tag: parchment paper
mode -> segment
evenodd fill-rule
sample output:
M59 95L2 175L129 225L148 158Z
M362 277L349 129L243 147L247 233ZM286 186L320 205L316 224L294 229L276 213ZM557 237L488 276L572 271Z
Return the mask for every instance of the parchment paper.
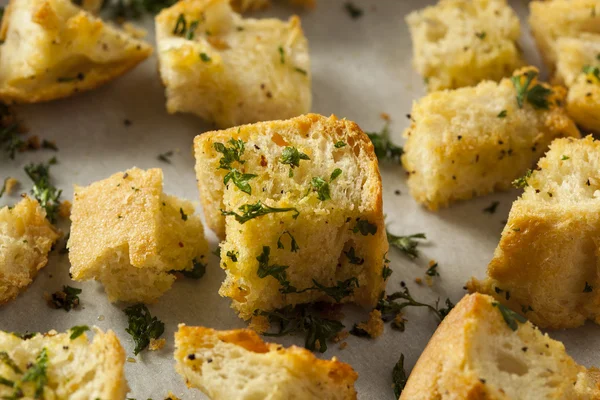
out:
M152 57L127 75L99 89L63 100L44 104L17 107L17 111L30 128L30 133L56 142L60 150L18 154L15 161L0 159L0 180L12 175L22 182L21 191L30 191L31 185L22 168L30 162L46 161L56 155L60 163L50 169L56 185L64 190L63 199L72 199L72 184L86 185L133 166L142 168L159 167L164 170L166 193L194 200L200 213L191 147L194 136L213 128L192 115L168 115L165 109L165 99L157 71L156 57ZM345 10L343 0L320 0L313 12L300 12L303 28L309 40L313 75L313 112L355 120L365 131L379 131L384 123L380 116L383 111L390 115L393 140L402 144L401 133L407 124L412 101L424 95L422 80L411 68L411 43L404 17L409 11L433 2L393 0L352 0L365 11L361 18L353 20ZM75 325L85 324L115 331L133 362L126 362L126 374L131 388L130 397L160 399L170 390L183 399L205 399L199 390L188 389L173 368L173 335L178 323L226 329L246 326L229 307L229 300L216 294L225 273L218 267L218 257L211 256L206 275L200 280L180 280L149 310L166 324L167 345L162 350L133 357L133 341L125 331L124 304L110 304L100 284L93 282L71 282L68 276L68 257L55 252L30 288L15 301L0 308L0 329L11 331L63 331ZM429 212L417 205L407 192L404 172L399 165L383 165L384 207L390 230L396 234L427 233L428 240L420 246L421 257L414 262L393 248L388 255L394 272L388 283L388 292L400 290L400 281L405 281L416 299L432 303L439 297L457 302L464 294L463 285L472 274L482 278L495 248L512 202L520 192L515 190L460 203L436 213ZM406 356L406 369L410 371L437 325L436 318L426 310L408 308L406 332L393 331L388 324L384 335L377 340L349 337L347 349L339 350L336 344L320 357L336 357L352 365L360 375L356 385L360 399L393 399L391 372L401 353ZM549 332L552 337L564 342L568 353L585 366L600 365L600 328L592 323L580 329ZM54 293L64 284L82 288L82 308L69 312L49 309L43 298L43 292ZM529 61L539 66L540 60L533 46L526 23L527 0L511 2L521 17L523 35L521 44ZM423 276L431 259L438 261L440 275L431 287L415 284L414 279ZM344 308L346 328L367 317L364 310L351 306ZM286 18L296 11L282 4L255 15ZM157 155L169 150L175 150L171 165L158 161ZM149 30L148 40L154 41L153 20L149 17L140 22ZM303 337L281 337L280 343L302 345ZM1 198L0 205L13 204L19 200L18 194ZM482 211L494 201L500 202L497 212L491 215ZM213 249L218 245L214 233L207 234ZM125 119L132 121L130 127L124 124Z

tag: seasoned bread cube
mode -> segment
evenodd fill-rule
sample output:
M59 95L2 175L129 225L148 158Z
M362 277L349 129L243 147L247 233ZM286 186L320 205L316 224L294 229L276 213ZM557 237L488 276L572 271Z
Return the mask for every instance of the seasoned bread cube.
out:
M574 361L566 352L563 344L550 338L529 322L517 316L489 296L475 294L464 297L438 327L412 371L400 400L439 400L462 399L510 400L590 400L600 398L600 391L597 380L598 370L594 368L588 370Z
M370 307L375 305L386 284L382 273L388 248L382 208L382 189L377 160L370 140L354 122L309 114L288 120L265 122L201 134L195 138L196 171L201 198L207 223L224 241L221 246L221 261L227 275L219 294L233 299L233 306L244 319L250 318L255 310L270 311L287 305L319 301L354 302ZM329 288L337 287L338 296L330 297L319 286Z
M440 0L438 4L411 13L406 17L413 43L413 64L418 73L422 75L429 91L476 85L483 80L498 80L511 75L514 70L524 64L517 43L520 33L519 19L505 0Z
M95 88L123 74L148 57L153 50L150 46L105 23L74 5L68 0L11 0L4 14L0 31L0 39L4 42L0 47L0 99L5 102L22 103L33 103L67 97L75 93Z
M559 139L553 142L546 156L539 161L537 170L526 178L527 186L522 196L514 202L499 244L488 267L487 278L482 282L472 279L468 286L470 290L488 294L525 316L537 325L544 328L567 328L581 326L588 318L600 323L600 279L597 272L600 265L598 236L600 232L600 143L589 136L584 139Z
M218 127L225 128L241 124L267 120L289 118L308 112L311 105L311 80L308 44L300 26L300 19L294 15L288 22L275 19L244 19L232 10L227 0L183 0L162 11L156 18L156 32L160 74L166 89L168 113L189 112L215 123Z
M48 254L60 235L46 218L46 213L35 200L25 197L12 208L4 207L0 209L0 305L13 299L32 282L39 270L45 266L48 260Z
M175 349L176 370L185 380L188 386L199 388L212 400L251 400L258 399L281 400L311 400L349 400L357 398L354 383L358 376L351 366L338 361L335 357L331 361L318 359L308 350L294 346L286 348L274 343L264 343L255 331L244 329L220 331L202 327L190 327L180 324L179 329L175 334Z
M562 87L553 87L537 81L537 71L532 67L515 72L513 79L504 79L499 83L489 81L483 82L474 87L431 93L413 104L411 125L404 133L406 140L402 161L408 176L408 186L413 197L431 210L446 206L452 201L468 199L497 190L504 190L510 187L513 180L519 178L538 160L553 139L566 136L579 137L579 133L574 123L568 117L563 107L565 92Z
M76 186L71 216L72 226L68 244L72 278L77 281L93 279L100 281L104 286L110 301L118 301L153 303L170 288L175 279L171 271L191 270L204 262L204 258L208 251L208 246L203 234L203 228L199 217L194 215L194 207L190 202L166 195L162 190L162 171L158 169L142 170L134 168L124 172L119 172L104 180L94 183L87 187Z
M530 12L529 23L538 48L547 67L554 72L558 61L557 50L557 42L560 38L571 37L577 37L584 33L600 33L600 0L562 0L540 1L530 1Z
M0 364L0 376L8 381L0 384L0 399L33 399L82 400L97 399L124 400L129 389L124 374L125 353L116 335L111 330L105 333L94 327L94 337L90 344L84 331L90 328L78 326L65 333L51 331L46 334L36 334L30 338L23 339L15 334L0 331L0 354L4 355Z
M587 130L600 132L600 34L582 34L576 38L558 38L557 43L557 55L558 61L556 75L557 80L566 84L569 88L567 99L567 111L577 124Z

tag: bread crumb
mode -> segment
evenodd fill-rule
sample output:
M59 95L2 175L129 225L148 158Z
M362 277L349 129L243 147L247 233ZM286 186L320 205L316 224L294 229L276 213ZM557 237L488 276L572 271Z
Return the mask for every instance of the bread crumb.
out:
M169 390L167 397L166 396L165 400L181 400L176 396L170 391Z
M369 315L369 319L366 323L362 322L357 324L357 328L362 330L366 332L372 338L376 338L382 335L384 330L384 321L382 320L382 316L380 311L374 308Z
M391 119L388 113L382 112L380 115L381 118L386 121L389 122Z
M348 345L348 343L347 342L343 342L339 345L339 349L342 350L344 350Z
M5 193L10 195L19 184L19 182L17 179L10 177L8 178L7 178L4 184Z
M260 334L264 333L265 332L269 329L270 325L270 323L267 317L263 316L253 316L249 325L249 328Z
M420 285L422 284L422 279L420 277L416 277L418 278L415 278L415 283L416 283Z
M71 217L70 216L71 212L72 204L69 200L65 200L60 203L58 212L60 217L65 218Z
M134 363L136 363L137 362L135 358L131 357L128 357L127 360L127 362Z
M333 343L337 343L345 339L349 336L349 332L347 330L343 330L335 335L332 339Z
M149 347L148 347L150 351L154 351L162 349L165 345L166 343L166 339L162 338L158 339L151 338L150 340Z

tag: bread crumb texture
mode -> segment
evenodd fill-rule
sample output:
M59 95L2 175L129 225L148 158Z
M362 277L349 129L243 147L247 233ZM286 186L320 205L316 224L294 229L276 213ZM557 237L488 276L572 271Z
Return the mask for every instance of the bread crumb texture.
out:
M529 5L530 9L529 24L538 48L547 67L551 71L555 70L560 58L557 54L557 42L565 38L576 38L585 33L595 33L600 34L600 0L553 0L549 1L531 1Z
M67 97L73 94L95 88L123 74L148 57L152 51L151 46L104 22L66 0L11 0L6 8L0 29L0 39L4 42L0 48L0 99L5 102L24 103L33 103Z
M153 303L170 288L175 279L173 271L192 270L196 263L204 263L208 250L200 218L194 214L194 207L191 202L166 195L162 190L163 173L160 169L143 170L134 168L124 172L119 172L104 180L94 183L87 187L76 186L71 216L71 232L68 244L72 278L77 281L93 279L100 281L104 286L110 301L118 301Z
M587 370L568 356L562 343L551 339L529 322L522 323L514 321L516 330L511 330L499 306L491 297L479 294L473 294L464 297L438 327L411 373L400 400L448 400L453 399L522 400L555 399L590 400L600 398L600 390L596 380L598 372L595 368Z
M413 64L418 73L422 75L429 91L456 88L475 85L483 80L499 80L504 77L510 76L515 69L523 65L521 54L517 41L520 35L520 27L518 17L505 0L442 0L437 4L411 13L406 17L413 43Z
M36 334L31 338L24 340L14 334L0 331L0 353L4 362L0 362L0 376L15 385L0 384L0 398L75 400L106 399L115 400L124 400L129 389L124 374L125 353L116 335L111 330L105 333L94 327L94 337L90 343L85 332L71 340L73 331L58 334L55 330L45 334ZM37 377L32 379L25 379L26 376ZM21 395L15 396L21 390Z
M580 137L579 132L573 121L567 116L564 106L566 91L560 86L552 87L533 78L529 85L530 89L538 85L553 92L546 97L547 108L540 108L529 102L525 94L520 106L518 99L519 92L511 79L506 78L499 83L488 81L483 82L474 87L434 92L415 102L411 112L411 126L403 133L406 140L402 162L408 176L408 184L412 197L433 211L452 202L510 188L514 180L524 175L544 153L553 139L560 137ZM537 69L530 67L516 71L514 77L521 85L525 85L528 74L537 76Z
M53 244L59 239L60 233L47 221L45 212L36 201L28 197L25 197L11 209L7 206L0 209L0 305L14 299L22 291L31 284L40 269L47 264L48 256Z
M244 19L232 10L228 0L183 0L164 10L156 18L156 34L160 73L166 92L168 113L189 112L214 123L221 128L260 121L289 118L308 112L311 105L311 77L308 44L300 25L300 19L295 15L286 22L276 19Z
M233 299L233 306L244 320L250 318L256 310L269 311L289 305L319 301L336 302L353 302L373 308L385 286L382 272L388 247L383 217L381 180L376 157L370 140L354 122L310 114L289 120L265 122L201 134L195 138L196 171L203 208L208 226L224 240L221 245L221 265L227 274L219 294ZM336 299L315 287L341 288L345 283L346 291ZM248 186L235 184L235 176L244 181L242 173ZM227 159L231 160L226 169L222 167Z
M213 400L251 400L255 399L288 400L322 399L327 400L349 400L357 398L354 383L358 376L351 366L338 361L335 357L331 360L322 360L317 358L308 350L294 346L287 348L274 343L264 343L255 331L243 329L220 331L202 327L190 327L180 324L175 336L175 349L176 370L185 380L188 386L198 388Z
M482 282L472 279L468 285L470 290L489 294L543 328L568 328L583 325L588 318L600 323L600 280L598 276L600 221L598 217L600 206L600 143L589 136L583 139L558 139L552 143L546 156L539 161L538 168L527 180L528 185L522 196L513 203L501 240L488 267L487 278Z

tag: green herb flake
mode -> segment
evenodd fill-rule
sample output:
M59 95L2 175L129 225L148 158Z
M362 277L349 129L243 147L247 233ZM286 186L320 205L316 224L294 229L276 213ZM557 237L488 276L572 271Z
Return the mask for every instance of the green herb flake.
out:
M346 2L344 6L346 11L352 19L357 19L363 16L363 10L355 5L351 2Z
M243 173L234 168L232 168L224 177L223 181L226 186L231 180L243 193L251 194L252 190L249 181L258 175L252 174Z
M359 257L355 254L355 250L353 246L348 251L344 253L348 259L348 263L356 265L361 265L365 262L364 258Z
M389 127L387 124L382 128L381 132L366 132L374 147L374 151L377 157L381 161L390 161L396 163L400 163L401 156L404 152L403 148L392 143L390 137Z
M44 347L37 357L35 363L29 367L23 376L20 382L31 382L35 385L35 390L34 399L42 399L43 397L44 387L47 383L48 378L47 376L48 358L47 349ZM19 385L14 389L20 391Z
M277 208L264 205L260 200L253 204L247 204L240 206L238 210L242 213L240 214L235 213L237 212L221 210L222 215L229 216L234 216L237 222L243 224L247 222L252 219L265 215L273 213L293 212L292 218L296 219L300 213L297 209L293 207L283 208Z
M82 325L78 326L75 326L70 329L71 333L70 338L70 340L73 340L80 336L85 332L90 330L90 328L86 325Z
M227 251L226 256L232 260L232 262L238 262L239 252L237 251L233 251L229 250L231 251Z
M382 276L384 281L388 279L392 274L393 272L387 263L385 264L384 265L382 271Z
M313 177L311 181L312 192L313 191L317 193L317 198L321 201L331 200L329 183L320 177Z
M290 246L291 252L297 252L300 248L296 240L292 234L288 231L284 231L280 236L278 239L277 244L277 248L280 249L284 249L284 246L281 240L283 236L287 234L290 238L291 241Z
M181 13L178 17L174 28L172 32L172 34L176 35L177 36L184 36L187 30L187 22L185 16Z
M430 277L439 277L440 275L437 269L438 267L438 263L433 263L428 269L426 272L426 275Z
M537 77L538 73L534 71L527 71L524 75L514 76L511 79L517 93L517 101L519 108L523 107L525 101L529 102L535 109L549 109L549 102L548 97L553 93L552 90L545 87L540 84L537 84L530 88L533 80ZM523 84L522 82L522 77L526 78Z
M519 314L513 311L507 307L502 304L497 302L493 302L491 306L497 307L502 315L503 318L511 330L515 331L519 328L517 322L522 323L526 323L527 319Z
M60 204L59 199L62 193L62 190L57 190L50 182L50 166L57 163L56 158L52 157L47 163L30 164L25 167L25 171L34 184L33 188L31 192L36 200L40 203L41 207L45 209L47 218L51 223L55 223L57 218Z
M51 308L58 309L63 309L68 312L72 309L78 308L80 304L79 294L82 294L82 289L77 288L66 285L61 290L56 292L52 294L48 300L48 304Z
M300 152L297 148L290 146L286 146L282 152L280 159L281 164L290 165L289 177L293 177L293 169L300 166L300 160L310 160L310 158L307 154Z
M507 115L507 110L503 110L496 116L499 118L505 118Z
M307 71L301 68L297 67L295 67L294 70L299 73L301 73L301 74L306 76L308 75Z
M257 258L259 265L257 271L258 278L264 278L271 276L277 280L281 284L280 293L291 293L296 292L296 288L291 285L288 279L286 271L290 266L276 265L278 264L269 265L270 247L266 246L263 246L263 251Z
M600 67L593 67L589 65L585 66L584 66L582 70L584 74L593 76L597 79L600 80Z
M198 279L202 278L205 274L207 265L201 262L196 259L192 259L192 269L187 269L176 271L182 274L185 278L194 279Z
M283 47L281 46L279 46L278 49L280 59L280 63L283 64L285 64L285 51Z
M0 363L3 363L13 370L14 373L18 374L22 374L23 372L9 355L6 351L0 351Z
M374 235L376 234L377 230L377 225L373 224L366 220L357 219L355 226L352 230L354 234L355 233L359 233L359 232L364 236L368 236L369 234Z
M561 159L562 161L569 160L570 158L569 156L563 155L562 155Z
M181 218L183 221L187 221L188 219L188 215L184 212L182 208L180 208L180 212Z
M398 236L394 235L387 231L386 230L387 237L390 245L394 246L413 259L418 258L418 254L417 247L419 243L416 239L426 239L426 235L424 233L420 233L404 236Z
M171 164L170 156L171 157L174 155L173 151L167 151L167 152L159 154L157 157L157 159L161 161L166 163Z
M164 323L160 321L157 317L152 317L146 306L142 304L138 304L126 308L124 311L128 318L128 326L125 331L131 335L135 343L134 354L138 354L143 350L148 347L151 339L158 339L164 332Z
M330 177L330 183L342 174L342 170L340 168L336 168L332 173Z
M478 38L482 40L486 38L487 33L483 31L481 32L477 32L476 31L475 36Z
M334 147L337 148L341 148L346 146L348 144L343 141L339 141L335 143Z
M402 286L404 290L387 295L382 294L382 296L377 305L376 309L380 311L382 315L382 320L385 322L393 321L401 314L406 307L425 307L434 313L440 322L447 316L454 307L454 304L447 298L445 302L446 307L439 307L439 298L434 305L431 305L417 301L413 298L409 290L406 286Z
M533 171L532 170L528 170L524 176L517 179L512 182L512 185L516 188L524 188L529 185L527 180L531 177Z
M404 356L402 353L399 360L395 365L392 371L393 390L395 398L398 399L403 391L408 379L408 377L404 368Z
M586 280L585 285L583 292L585 293L589 293L593 291L593 286L591 286Z
M202 61L206 63L210 62L212 61L211 57L207 54L203 52L202 51L199 55L201 60Z

